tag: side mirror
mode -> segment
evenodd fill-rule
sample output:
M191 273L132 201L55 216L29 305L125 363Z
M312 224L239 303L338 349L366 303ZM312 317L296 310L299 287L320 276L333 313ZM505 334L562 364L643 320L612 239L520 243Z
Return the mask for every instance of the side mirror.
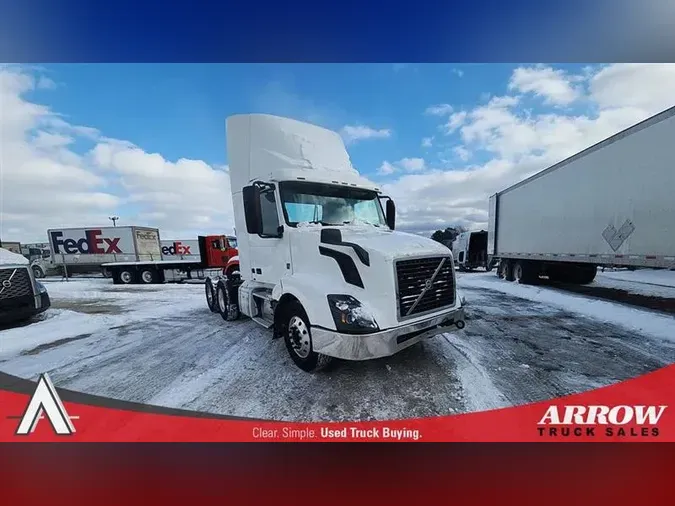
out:
M262 216L260 204L260 190L257 186L251 185L243 188L242 192L247 232L250 234L260 234L262 231Z
M395 204L392 199L388 199L386 203L386 221L388 226L391 230L395 230L395 223L396 217Z

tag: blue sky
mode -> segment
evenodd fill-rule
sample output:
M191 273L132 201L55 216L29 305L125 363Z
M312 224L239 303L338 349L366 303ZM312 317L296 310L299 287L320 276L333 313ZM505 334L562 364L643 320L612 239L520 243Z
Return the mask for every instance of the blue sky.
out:
M0 235L8 240L42 241L48 227L109 225L108 216L119 215L121 224L157 226L166 238L187 239L201 233L231 233L233 222L225 143L225 118L231 114L254 112L269 113L309 121L343 133L355 168L378 183L397 201L400 229L427 235L444 226L486 227L488 196L674 104L675 64L592 64L566 65L528 63L520 64L214 64L92 64L0 66L1 138Z
M429 105L446 103L458 110L472 108L485 100L485 94L500 95L506 93L508 80L516 65L487 64L465 65L442 64L434 65L349 64L303 65L299 64L253 65L179 65L108 64L104 65L45 65L46 74L60 85L57 91L49 90L38 91L35 98L47 100L52 108L66 115L69 122L95 127L110 137L128 140L150 152L158 152L171 161L183 157L203 160L211 164L226 164L224 118L231 114L247 112L263 112L312 121L337 131L345 125L367 125L375 129L391 129L390 138L375 141L355 143L349 147L354 163L363 173L373 174L384 160L429 156L429 150L421 147L422 137L439 136L438 117L423 114ZM444 145L461 144L456 135L442 139ZM559 66L576 73L583 66Z

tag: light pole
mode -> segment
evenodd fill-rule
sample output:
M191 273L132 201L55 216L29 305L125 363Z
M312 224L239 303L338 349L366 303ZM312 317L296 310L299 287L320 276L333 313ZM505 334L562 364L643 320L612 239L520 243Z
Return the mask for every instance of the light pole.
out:
M113 226L116 227L116 221L120 219L119 218L118 216L113 216L108 218L113 222Z

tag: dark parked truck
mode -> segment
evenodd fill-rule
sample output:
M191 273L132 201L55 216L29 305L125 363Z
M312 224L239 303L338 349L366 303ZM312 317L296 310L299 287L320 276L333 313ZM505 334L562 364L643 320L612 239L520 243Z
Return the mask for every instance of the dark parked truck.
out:
M546 275L552 281L587 285L594 280L598 266L675 268L675 172L673 165L675 158L675 106L627 129L492 196L489 201L488 252L492 261L499 261L499 277L525 283Z
M46 288L34 278L27 259L23 256L0 247L0 325L5 325L9 323L22 321L47 310L50 306L50 300Z

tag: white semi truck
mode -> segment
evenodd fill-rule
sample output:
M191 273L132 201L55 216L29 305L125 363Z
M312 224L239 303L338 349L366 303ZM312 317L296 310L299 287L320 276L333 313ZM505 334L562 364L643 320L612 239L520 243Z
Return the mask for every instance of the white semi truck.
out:
M594 280L598 266L675 268L675 106L625 130L492 196L489 201L488 248L491 263L499 262L498 275L510 281L531 282L543 275L556 282L586 284Z
M240 274L206 281L206 291L208 306L228 320L235 320L242 314L274 332L273 336L283 338L292 360L304 371L319 370L334 357L350 360L362 360L388 356L432 336L464 326L463 309L456 290L453 258L450 249L430 239L395 231L395 205L375 184L360 176L353 167L340 134L313 125L270 115L234 115L227 119L227 145L235 223L238 234Z

